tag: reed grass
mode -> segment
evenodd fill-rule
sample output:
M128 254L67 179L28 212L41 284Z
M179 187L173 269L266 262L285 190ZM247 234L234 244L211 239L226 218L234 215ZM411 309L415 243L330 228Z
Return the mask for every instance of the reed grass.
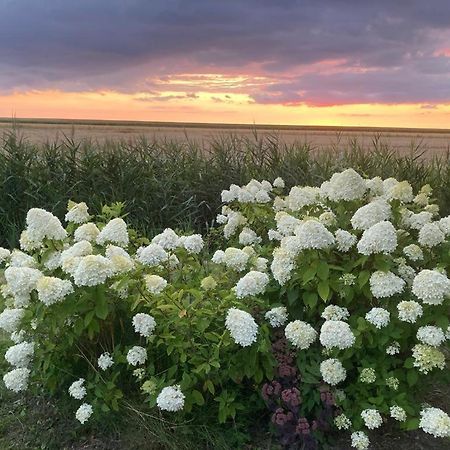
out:
M206 231L212 225L220 206L220 192L232 183L241 184L248 182L251 178L272 180L278 176L283 177L288 186L299 184L318 185L335 171L351 167L368 176L394 177L409 180L416 190L428 182L432 186L443 215L450 214L450 157L448 152L439 156L427 157L426 152L420 145L412 146L410 152L401 154L375 136L370 146L363 146L356 140L343 144L335 144L328 149L319 151L307 143L286 144L276 135L259 135L256 131L252 138L232 134L222 135L202 144L193 141L147 140L94 142L86 140L76 141L69 137L57 142L42 144L32 143L13 129L0 138L0 245L16 246L28 208L43 207L63 219L68 200L85 201L93 211L98 211L103 204L119 201L125 202L129 221L134 228L149 235L168 227Z

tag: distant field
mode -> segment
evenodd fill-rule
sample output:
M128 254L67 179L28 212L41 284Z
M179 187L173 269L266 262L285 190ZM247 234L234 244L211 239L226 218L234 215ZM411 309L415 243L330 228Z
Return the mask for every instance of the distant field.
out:
M354 127L310 126L231 124L182 123L158 122L114 121L66 120L56 119L0 119L0 132L10 130L12 126L18 128L23 135L33 142L40 143L57 139L67 136L77 139L90 139L102 142L106 140L132 140L144 136L149 140L158 139L181 140L189 139L199 142L208 142L223 135L235 134L250 137L256 135L276 135L286 143L299 142L308 142L314 149L346 148L352 141L357 140L362 147L370 147L374 139L378 139L382 143L402 153L408 152L412 147L420 146L428 155L437 154L442 154L450 149L450 129L384 128Z

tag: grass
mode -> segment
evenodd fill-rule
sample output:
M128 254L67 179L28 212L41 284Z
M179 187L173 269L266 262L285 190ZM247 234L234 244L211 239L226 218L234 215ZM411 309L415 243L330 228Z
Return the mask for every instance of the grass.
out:
M204 231L213 225L214 219L220 207L220 192L232 183L243 184L252 178L272 180L281 175L289 186L300 184L318 185L337 170L352 167L368 176L394 177L409 180L416 189L427 183L433 186L443 215L450 214L450 158L448 153L428 159L420 146L412 147L409 154L401 156L375 136L370 147L363 147L356 139L342 147L335 146L326 151L317 152L307 143L286 144L276 136L260 136L255 132L253 139L231 134L219 137L202 146L192 141L177 142L168 140L149 141L142 139L131 142L111 141L100 143L86 140L77 142L72 139L38 145L29 142L22 136L13 131L4 134L0 141L0 245L15 246L27 212L32 207L43 207L63 218L68 200L85 201L94 211L98 211L102 204L123 201L133 227L148 235L158 232L167 226Z

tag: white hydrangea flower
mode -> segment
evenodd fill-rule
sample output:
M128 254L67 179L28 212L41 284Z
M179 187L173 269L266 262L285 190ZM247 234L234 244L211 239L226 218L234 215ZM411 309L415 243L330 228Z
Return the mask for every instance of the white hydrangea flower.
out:
M228 217L226 215L222 214L218 214L216 217L216 222L219 224L226 224L228 220Z
M161 293L167 286L167 281L163 278L157 275L145 275L144 278L145 283L147 290L153 294L157 295Z
M430 248L437 246L445 241L445 234L441 230L438 223L427 223L420 229L418 237L418 241L422 246Z
M273 252L273 259L271 265L271 270L274 278L280 285L284 285L291 278L295 265L294 259L292 257L287 251L281 248L276 248Z
M183 236L180 240L183 246L188 252L192 254L196 254L200 253L203 248L204 244L202 236L199 234L192 234L194 235L187 236Z
M371 179L369 179L365 180L366 186L370 191L370 194L374 196L380 196L384 194L384 190L383 181L381 177L378 176Z
M345 230L339 229L335 232L335 239L337 248L339 251L346 252L357 243L357 237Z
M400 344L396 341L393 342L393 343L389 345L386 349L386 354L393 356L394 355L399 353L400 351Z
M17 368L27 367L31 362L33 358L34 352L34 343L22 342L10 347L5 354L5 359L8 363Z
M371 276L369 282L372 295L377 298L383 298L390 297L394 295L402 292L406 283L404 280L391 272L375 271Z
M222 250L217 250L213 255L211 260L212 260L213 263L218 264L224 263L225 259L225 252Z
M31 292L35 288L38 281L43 275L39 270L31 268L25 267L9 267L4 271L5 278L11 291L13 295L19 297L24 296L28 296Z
M390 254L397 248L397 237L396 230L390 221L382 221L365 230L360 240L357 245L358 252L364 255L370 255L376 253Z
M10 262L9 267L24 267L35 268L37 267L37 263L35 259L31 256L26 254L19 250L16 249L11 252L10 258Z
M350 168L338 173L334 173L329 181L322 184L320 188L321 195L332 201L338 201L342 200L349 201L359 199L363 197L367 189L365 181L357 172Z
M287 322L288 318L287 308L283 306L279 307L276 307L266 312L265 316L266 320L268 320L271 326L275 328L278 327L282 326Z
M408 181L398 182L395 186L393 186L389 193L388 198L400 200L401 202L406 203L412 202L414 197L412 187Z
M201 288L206 291L212 290L216 288L218 283L217 282L212 276L208 276L204 278L203 278L200 284Z
M83 424L90 418L93 413L93 409L91 405L86 403L83 403L77 410L75 416L78 421L82 424Z
M398 421L402 422L406 421L407 416L405 410L399 406L395 405L394 405L390 407L390 417Z
M275 214L275 219L277 226L277 231L284 236L288 236L293 234L296 227L302 224L302 221L296 218L285 212L281 211Z
M378 410L374 409L366 409L361 412L361 416L364 421L365 425L368 429L374 429L379 428L382 424L383 421L381 416Z
M438 327L434 326L423 326L418 329L416 336L421 343L436 347L440 346L446 339L445 335L442 329Z
M55 303L63 300L67 295L71 294L74 290L72 284L69 280L64 280L54 277L42 276L37 283L36 288L38 295L39 300L43 302L45 305L49 306Z
M440 219L438 223L441 230L445 235L445 236L449 236L450 234L450 215Z
M25 330L21 330L19 331L15 331L11 333L10 338L13 343L18 344L24 341L25 339L26 334Z
M135 331L141 335L141 336L148 337L152 334L155 327L156 323L155 319L150 315L143 313L138 313L133 317L132 321Z
M87 392L86 388L84 385L85 380L84 378L80 378L80 379L72 383L68 390L70 396L78 400L82 399L86 396Z
M2 247L0 247L0 264L4 263L4 262L10 257L11 253L10 251Z
M342 350L348 348L352 347L355 341L355 337L350 327L346 322L332 320L328 320L324 322L321 328L320 335L320 341L322 345L328 349L334 348L335 347Z
M114 272L112 264L108 259L100 255L89 255L81 258L73 275L75 284L78 286L95 286L104 283L108 277L112 276Z
M277 188L283 188L285 187L285 183L283 179L281 177L277 177L273 182L273 186Z
M163 232L157 235L152 239L151 243L156 244L160 246L165 250L172 250L176 249L179 245L179 236L170 228L166 228Z
M413 295L415 295L426 304L435 305L443 304L442 303L445 297L450 295L450 281L447 276L435 270L424 269L416 275L413 281L412 288Z
M422 250L418 245L414 244L407 245L409 246L404 247L403 252L411 261L419 261L423 259L423 254Z
M176 412L182 410L184 406L185 396L182 392L179 385L164 387L157 398L157 404L160 409L166 411L172 412Z
M5 385L7 389L11 390L17 393L23 391L27 390L30 371L28 368L17 368L8 372L3 376L3 380Z
M143 264L149 266L156 266L168 260L169 256L161 245L153 243L145 247L141 247L137 249L136 256L138 261Z
M368 437L364 432L360 431L356 431L351 434L351 445L352 447L357 449L358 450L365 450L369 448L370 442L369 438Z
M295 320L295 321L288 323L285 328L285 335L287 340L294 346L298 349L308 349L311 345L317 338L317 333L312 326L305 322L299 320Z
M77 242L85 241L92 242L96 241L97 238L100 233L100 231L97 226L93 223L85 223L77 228L74 233L74 240Z
M375 307L376 308L372 308L366 315L365 318L368 322L372 324L378 329L380 329L388 325L390 321L390 312L383 308L379 308Z
M33 208L28 211L26 219L27 227L27 233L29 240L37 242L42 242L45 238L58 241L63 240L68 236L65 230L62 226L60 220L55 216L49 212L38 208Z
M351 223L353 228L359 230L366 230L376 224L382 221L386 221L390 219L391 215L391 208L389 204L383 199L377 199L359 208L354 214L351 219Z
M113 358L111 356L109 352L103 352L98 359L97 363L100 369L104 371L106 370L114 364Z
M266 258L260 257L256 257L252 262L254 270L261 272L266 272L268 268L268 259Z
M114 218L108 222L98 235L96 239L97 244L102 245L106 243L112 243L124 247L128 246L129 242L129 238L128 233L127 226L124 220L120 218Z
M262 239L251 229L248 227L244 227L240 234L239 235L239 243L242 245L249 245L256 244L260 243Z
M36 241L31 240L26 229L21 233L20 237L19 242L21 250L25 251L26 252L31 252L34 250L40 249L43 245L42 242Z
M66 222L70 222L80 224L87 222L89 220L88 205L84 202L76 203L72 205L66 214L65 217Z
M360 375L360 380L361 382L370 384L375 382L376 380L376 373L374 369L372 368L363 368Z
M413 365L418 368L419 371L426 374L435 368L439 368L442 371L445 367L445 355L441 352L435 347L424 344L417 344L413 347L412 352L414 360Z
M394 391L398 390L399 384L400 384L398 378L393 377L389 377L387 378L386 379L386 384L389 388L394 390Z
M126 357L129 364L135 366L140 364L144 364L147 358L147 350L144 348L140 346L133 346L128 352Z
M433 216L432 212L422 211L419 213L415 214L410 211L406 210L403 216L403 222L406 227L416 230L420 230L424 225L431 222Z
M423 309L421 305L414 301L401 301L397 306L398 311L399 315L399 320L410 323L415 323L419 317L421 317L423 313Z
M344 414L342 413L334 419L334 423L337 429L340 430L345 430L349 429L352 425L352 424L351 420Z
M227 313L225 324L226 327L235 342L243 347L249 346L256 341L258 330L258 326L252 316L247 312L234 308L230 308Z
M244 251L240 249L232 247L230 247L225 250L223 257L223 261L227 267L239 271L244 271L249 259L249 255Z
M324 361L320 364L320 370L323 380L330 385L334 386L346 379L346 371L342 364L339 360L334 358L331 358Z
M105 255L111 262L114 274L123 274L128 272L132 270L135 266L133 261L127 251L120 247L109 244L106 249Z
M54 271L55 270L61 266L61 256L62 252L60 251L54 251L50 253L49 253L45 259L44 258L43 263L44 267L50 271Z
M356 280L356 276L353 274L349 273L345 273L338 279L346 286L350 286L354 285Z
M427 407L422 410L420 414L421 416L419 426L424 432L432 435L436 438L439 437L446 438L450 437L450 417L445 412L438 408L432 407Z
M86 256L92 254L93 250L92 246L90 242L86 240L82 240L74 244L63 251L62 252L60 258L61 263L61 267L64 268L64 263L69 259Z
M328 231L326 227L321 223L315 220L308 220L295 228L295 233L299 241L300 248L305 249L322 249L327 248L334 244L334 237L332 233Z
M247 220L241 213L234 211L230 211L228 214L228 220L223 230L224 236L227 239L234 235L239 227L246 224Z
M398 275L403 279L410 285L412 282L416 274L414 268L408 265L404 264L400 264L397 268Z
M264 293L269 282L269 278L267 274L262 272L256 271L249 271L245 276L240 279L234 288L237 298L243 298L249 296L254 296Z
M328 305L324 310L320 316L326 320L342 321L340 320L344 321L348 319L350 314L347 308L338 306L336 305Z
M5 332L10 333L17 331L21 321L25 313L25 310L21 308L5 308L0 315L0 329L3 329Z
M288 208L293 211L297 211L306 206L314 204L318 202L320 193L319 188L307 186L303 187L295 186L291 188L291 189L287 198Z

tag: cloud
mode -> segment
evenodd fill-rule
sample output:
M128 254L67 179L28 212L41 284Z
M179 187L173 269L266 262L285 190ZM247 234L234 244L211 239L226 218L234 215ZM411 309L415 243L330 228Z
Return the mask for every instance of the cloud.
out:
M160 96L161 101L202 90L214 93L237 91L260 103L305 104L339 104L369 102L423 102L429 104L437 102L450 102L450 58L447 50L450 37L450 3L446 0L427 2L412 0L365 2L357 0L256 0L216 2L208 0L153 0L80 0L73 2L62 0L0 0L0 91L43 89L59 89L69 91L83 91L109 89L130 93L166 90L168 84L184 75L185 85L170 88L182 91ZM224 78L213 84L206 74L221 74ZM240 78L233 87L232 78Z

